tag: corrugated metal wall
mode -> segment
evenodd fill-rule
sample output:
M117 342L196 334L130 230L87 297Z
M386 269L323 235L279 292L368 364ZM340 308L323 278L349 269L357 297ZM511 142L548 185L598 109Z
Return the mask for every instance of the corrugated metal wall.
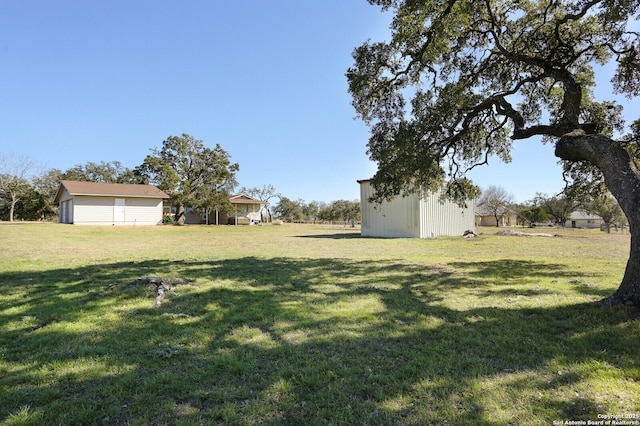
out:
M475 230L475 204L473 200L467 201L467 208L460 208L456 203L448 200L442 201L439 193L427 195L420 203L420 238L427 238L441 236L453 236L462 235L467 230Z
M432 194L421 201L419 196L414 194L404 197L398 197L388 202L384 202L380 205L373 204L367 201L373 193L373 189L369 181L360 181L361 209L362 226L361 231L362 236L376 237L425 238L441 236L451 236L462 235L465 230L475 230L475 218L474 214L475 206L473 201L468 202L467 208L460 208L454 203L449 201L441 202L438 194Z
M361 233L363 236L378 237L419 237L419 208L418 197L414 195L406 197L399 197L389 202L384 202L379 205L374 204L367 201L373 193L373 189L369 182L363 181L360 186L361 198L361 216L362 222Z

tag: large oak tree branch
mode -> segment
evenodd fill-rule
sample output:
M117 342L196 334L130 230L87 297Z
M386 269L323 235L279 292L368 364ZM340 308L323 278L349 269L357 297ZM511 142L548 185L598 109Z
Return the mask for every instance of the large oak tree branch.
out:
M565 135L557 142L555 152L556 156L564 160L573 161L585 161L597 167L603 174L605 183L611 192L617 199L625 213L629 213L640 204L640 172L628 151L619 143L603 135L588 135L583 132L577 131ZM637 220L633 214L627 214L629 221Z

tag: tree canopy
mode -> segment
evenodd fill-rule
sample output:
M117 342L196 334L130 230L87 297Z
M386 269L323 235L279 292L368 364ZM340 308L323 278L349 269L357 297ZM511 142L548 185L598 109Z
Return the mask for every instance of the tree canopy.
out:
M447 177L451 180L449 189L470 188L463 175L470 169L485 162L492 155L509 162L512 141L538 135L558 138L577 129L591 134L621 130L620 108L611 102L596 103L591 96L595 82L593 65L615 61L618 66L613 83L618 92L633 96L639 94L640 63L638 34L626 30L627 23L638 11L639 0L583 0L577 1L485 0L481 1L425 0L421 1L371 0L372 4L395 10L391 40L387 42L367 42L354 51L355 64L347 72L354 105L360 117L372 126L372 135L369 141L369 155L380 167L372 182L382 196L394 196L403 190L429 187Z
M614 64L616 70L612 81L615 92L631 97L640 96L640 33L628 29L640 10L640 0L369 0L373 4L394 12L391 39L386 42L367 42L354 50L354 65L346 72L356 112L372 128L367 150L371 158L378 163L378 170L372 180L378 199L388 198L405 191L418 191L446 183L449 195L459 199L474 192L474 187L465 177L466 171L486 163L492 155L509 162L513 142L541 135L546 143L555 143L555 153L564 163L565 173L573 182L593 190L606 188L617 198L630 223L632 241L630 259L620 288L606 303L640 303L640 173L638 169L638 120L632 127L632 133L626 137L612 138L625 132L620 116L621 107L613 102L594 100L596 65Z
M560 195L549 196L545 194L537 193L532 202L533 206L538 207L542 207L548 215L552 217L555 223L564 227L569 219L572 212L576 210L579 206L576 200L565 195L564 194Z
M304 202L301 200L294 201L284 196L280 196L279 201L273 208L273 214L278 218L289 221L296 221L304 219L304 214L303 210Z
M609 233L612 225L617 227L618 225L623 226L627 224L623 213L617 201L609 195L604 195L599 195L589 200L583 202L582 208L587 212L599 216L604 221L604 228Z
M79 164L67 170L61 174L61 179L68 180L84 181L102 183L114 183L137 184L142 182L142 178L132 170L124 166L118 161L113 161L109 162L101 161L100 163L88 162L85 164Z
M218 144L212 149L205 146L203 141L186 134L179 136L170 136L163 143L161 149L152 149L152 154L148 155L142 164L135 171L168 194L172 203L179 208L175 218L180 223L186 204L195 207L214 208L227 206L229 193L237 184L235 174L239 169L239 164L230 162L230 155Z

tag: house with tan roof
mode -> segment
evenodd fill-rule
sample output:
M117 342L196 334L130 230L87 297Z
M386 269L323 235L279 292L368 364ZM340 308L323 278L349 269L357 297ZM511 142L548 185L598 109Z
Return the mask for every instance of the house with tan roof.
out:
M85 225L157 225L162 223L163 215L163 200L168 199L168 195L153 185L118 184L72 181L62 180L54 201L59 205L59 222L68 224Z
M249 224L249 225L260 224L262 216L261 210L268 205L266 202L252 198L245 194L239 194L228 197L232 207L229 212L213 212L210 218L205 208L196 209L187 206L185 210L185 224L228 224L232 225ZM173 206L169 205L165 205L165 213L175 214Z
M517 212L512 208L506 208L496 220L495 214L484 206L478 205L475 209L475 220L476 226L506 227L515 226L517 225Z
M601 217L594 214L591 214L581 210L578 210L571 213L569 220L572 228L582 228L591 229L600 228L604 225L604 221Z

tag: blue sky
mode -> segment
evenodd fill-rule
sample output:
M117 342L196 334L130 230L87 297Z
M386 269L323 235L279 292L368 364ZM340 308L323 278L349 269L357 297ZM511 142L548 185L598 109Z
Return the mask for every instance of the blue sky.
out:
M7 0L0 2L0 150L5 153L28 156L46 168L68 168L91 161L119 161L132 168L141 163L151 148L160 146L165 137L187 133L213 146L218 142L241 167L237 177L240 185L250 187L271 184L283 195L293 199L328 201L360 198L356 180L370 177L376 169L366 156L367 127L355 118L344 74L352 62L351 51L367 39L387 39L389 18L365 0L194 1L142 0L83 1ZM496 161L470 175L482 187L497 185L506 188L519 202L531 199L536 192L553 193L562 189L562 178L551 147L529 140L516 142L511 165L503 165ZM640 109L640 102L622 100L630 122ZM602 87L604 97L610 99L610 88Z

